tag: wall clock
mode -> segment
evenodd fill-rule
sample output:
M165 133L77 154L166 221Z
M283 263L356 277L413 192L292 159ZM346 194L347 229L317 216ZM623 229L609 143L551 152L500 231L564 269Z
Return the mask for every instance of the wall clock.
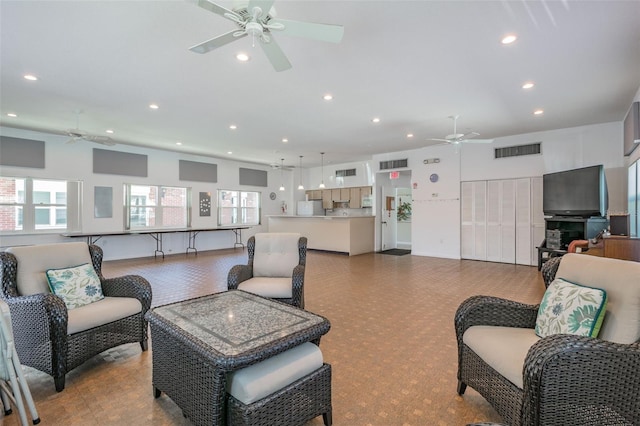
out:
M276 198L276 194L275 192L271 192L269 196L271 200L275 200Z
M434 183L438 181L439 178L438 174L434 173L432 175L431 173L429 180L430 178L430 181Z

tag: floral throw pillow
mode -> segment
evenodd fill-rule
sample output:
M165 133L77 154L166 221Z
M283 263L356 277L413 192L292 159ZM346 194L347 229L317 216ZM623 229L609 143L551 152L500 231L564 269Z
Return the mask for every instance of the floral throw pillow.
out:
M601 289L582 286L560 279L555 279L548 287L539 308L536 322L535 331L538 336L543 337L555 334L570 334L584 336L597 337L604 318L607 299L606 292Z
M50 288L52 292L63 300L68 309L74 309L102 299L104 298L99 277L91 264L87 263L76 267L60 269L48 269L46 273Z

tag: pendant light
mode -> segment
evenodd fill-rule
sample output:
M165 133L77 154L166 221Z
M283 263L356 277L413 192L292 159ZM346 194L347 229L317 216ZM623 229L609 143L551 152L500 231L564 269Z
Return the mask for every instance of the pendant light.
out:
M319 186L319 188L323 189L325 188L324 179L324 160L323 162L325 152L321 152L321 182Z
M281 185L279 189L281 191L285 191L283 176L284 162L284 158L282 158L281 161Z
M300 179L300 183L298 187L298 190L304 190L304 187L302 181L302 160L303 156L301 154L300 157L299 169Z

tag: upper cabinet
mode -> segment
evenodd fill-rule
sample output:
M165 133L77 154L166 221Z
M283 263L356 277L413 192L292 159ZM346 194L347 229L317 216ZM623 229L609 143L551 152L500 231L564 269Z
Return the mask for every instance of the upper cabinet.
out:
M353 187L348 190L350 190L349 207L352 208L361 208L362 194L361 195L362 189L359 187Z
M349 202L349 208L362 208L362 198L372 194L372 186L366 186L364 187L358 187L338 188L319 190L307 190L306 194L309 200L323 200L323 209L334 209L334 202Z
M309 200L321 200L323 199L322 194L322 190L318 189L316 190L307 190L306 192L306 196L307 194Z

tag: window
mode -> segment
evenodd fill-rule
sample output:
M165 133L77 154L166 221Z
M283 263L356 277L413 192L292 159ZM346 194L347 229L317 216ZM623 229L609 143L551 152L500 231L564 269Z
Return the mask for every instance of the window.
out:
M218 190L218 226L229 226L241 224L244 225L260 225L260 192L223 190Z
M0 233L25 233L55 231L74 231L80 229L80 217L81 205L80 201L81 183L77 181L51 180L27 178L0 177ZM69 221L70 216L75 219Z
M190 202L190 188L159 186L125 184L125 203L127 211L125 229L159 228L184 228L190 226L191 209Z

